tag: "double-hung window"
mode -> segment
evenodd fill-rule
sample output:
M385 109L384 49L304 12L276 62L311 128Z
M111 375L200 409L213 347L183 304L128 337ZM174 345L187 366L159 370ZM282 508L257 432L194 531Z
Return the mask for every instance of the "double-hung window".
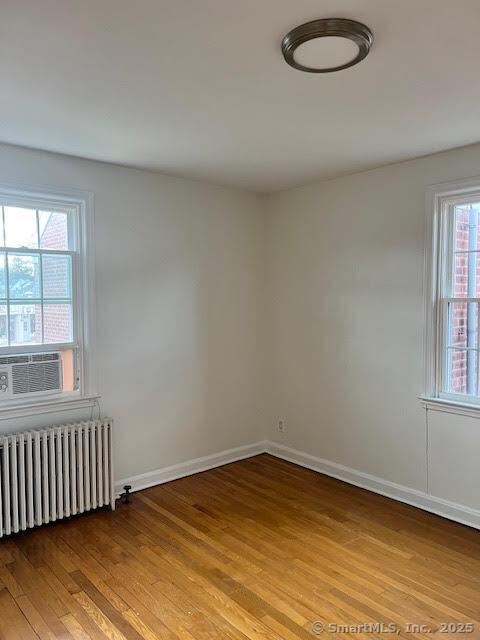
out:
M0 189L0 410L36 402L63 401L85 398L92 392L92 375L88 350L92 342L91 309L88 308L93 284L89 256L91 235L88 198L62 194L43 194Z
M429 208L433 215L429 219L429 230L434 236L427 255L427 348L426 353L427 375L427 396L467 404L480 404L480 370L479 366L480 338L479 326L480 310L480 179L431 188L429 202Z

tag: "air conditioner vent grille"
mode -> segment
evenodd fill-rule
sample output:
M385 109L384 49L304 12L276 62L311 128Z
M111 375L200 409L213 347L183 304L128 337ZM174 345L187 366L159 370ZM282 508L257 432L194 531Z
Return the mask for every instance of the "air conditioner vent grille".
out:
M59 361L58 360L60 359L60 354L57 352L53 353L46 353L32 354L30 357L31 362Z
M27 355L17 355L13 356L6 356L0 357L0 365L5 365L21 363L28 363L29 361L29 356Z
M58 362L46 362L36 363L18 364L12 366L12 387L13 395L46 391L60 390L60 368Z

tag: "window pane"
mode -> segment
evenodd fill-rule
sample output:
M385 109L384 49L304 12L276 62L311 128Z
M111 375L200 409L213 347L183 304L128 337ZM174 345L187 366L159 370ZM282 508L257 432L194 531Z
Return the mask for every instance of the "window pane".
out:
M474 202L455 206L454 245L454 252L453 297L477 297L480 293L480 209L480 203Z
M6 275L6 256L2 251L0 254L0 298L7 298Z
M9 294L10 298L20 299L27 298L40 298L40 260L38 255L18 254L14 254L8 253L8 266Z
M456 302L449 303L448 342L448 347L467 348L477 348L478 332L478 307L476 303Z
M39 211L39 222L40 248L44 249L65 250L69 250L68 233L68 213L56 212Z
M7 306L3 304L0 307L0 346L8 346L7 323Z
M71 261L71 256L53 255L44 255L42 259L43 295L46 298L71 298L71 280L72 276Z
M5 234L6 246L15 247L38 248L38 236L37 229L36 210L16 207L4 207L5 223Z
M480 245L479 225L480 203L469 203L455 206L455 251L480 250Z
M454 257L454 266L453 297L476 297L480 295L480 252L475 251L473 252L464 252L456 253Z
M23 304L10 306L10 344L15 345L38 344L42 344L41 315L41 304Z
M72 341L72 304L61 304L45 302L44 305L44 343L64 343Z
M453 393L473 395L477 395L478 359L477 351L471 350L460 350L448 349L448 368L447 391Z

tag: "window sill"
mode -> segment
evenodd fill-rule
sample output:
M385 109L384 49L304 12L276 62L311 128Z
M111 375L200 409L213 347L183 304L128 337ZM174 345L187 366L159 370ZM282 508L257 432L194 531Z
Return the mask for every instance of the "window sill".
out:
M480 418L480 405L465 403L448 399L420 396L419 398L422 405L425 409L443 412L477 418Z
M65 398L51 398L47 400L35 401L18 405L0 406L0 420L12 419L29 416L85 409L92 408L97 402L100 396L98 395L91 395L81 397L77 396Z

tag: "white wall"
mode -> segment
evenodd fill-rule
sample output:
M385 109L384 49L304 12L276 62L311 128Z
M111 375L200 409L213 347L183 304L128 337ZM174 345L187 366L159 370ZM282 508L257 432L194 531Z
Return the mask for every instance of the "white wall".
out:
M423 392L423 286L425 195L428 184L480 175L480 144L276 194L268 198L267 290L272 290L269 317L272 339L270 438L291 448L469 507L480 510L480 423L475 419L429 411L427 455L425 411L416 397ZM286 432L280 435L275 426L279 419L285 420Z
M246 193L132 169L7 146L0 146L0 182L28 187L77 188L95 193L96 274L99 382L102 413L115 418L116 478L127 477L260 440L264 429L263 356L263 230L258 198ZM81 416L60 414L0 423L1 433L28 425L49 424Z

